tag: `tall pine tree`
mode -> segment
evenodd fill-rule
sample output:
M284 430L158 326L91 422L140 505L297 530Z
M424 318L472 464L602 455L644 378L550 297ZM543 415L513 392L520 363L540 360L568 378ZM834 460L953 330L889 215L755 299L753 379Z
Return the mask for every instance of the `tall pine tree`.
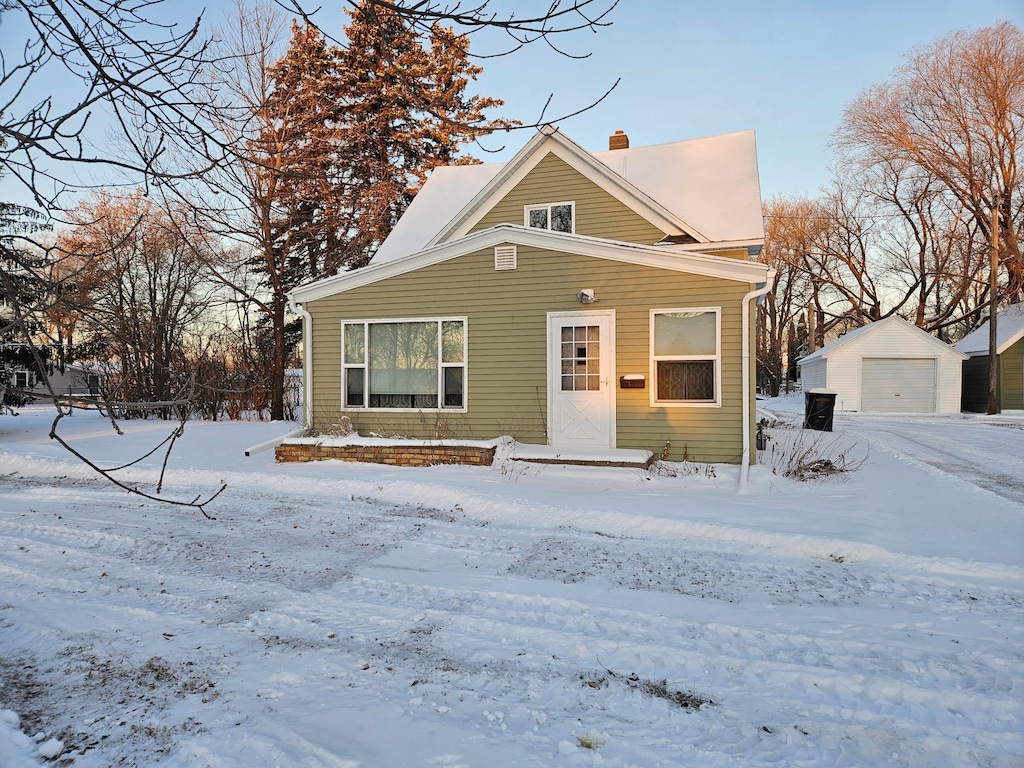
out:
M260 129L249 145L250 203L256 247L252 261L270 297L261 301L274 342L272 370L272 418L283 417L283 377L292 338L285 313L287 294L295 285L366 264L420 188L429 170L440 165L478 161L459 157L460 147L478 137L513 124L508 121L486 119L485 110L502 105L501 100L467 94L465 89L482 70L469 62L469 40L435 24L425 41L398 14L366 2L351 11L347 48L329 45L318 29L293 23L291 43L284 56L267 69L273 86L252 115Z

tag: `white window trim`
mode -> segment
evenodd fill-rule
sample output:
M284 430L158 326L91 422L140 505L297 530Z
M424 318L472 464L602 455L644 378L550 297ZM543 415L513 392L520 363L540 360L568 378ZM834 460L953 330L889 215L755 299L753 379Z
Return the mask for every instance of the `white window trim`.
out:
M352 411L382 413L418 413L423 412L464 413L468 412L468 316L444 316L442 317L414 317L359 319L343 320L341 326L341 411ZM374 324L403 323L418 323L436 322L438 327L438 405L433 408L389 408L347 405L347 368L362 368L364 372L363 390L365 402L369 399L367 352L367 347L369 336L369 325ZM463 358L461 363L446 363L442 362L443 336L441 324L450 321L458 321L463 323ZM463 371L463 402L461 407L443 407L444 370L451 367L461 367ZM359 364L346 364L345 359L345 325L363 325L364 333L364 349L363 362Z
M722 356L721 321L721 307L684 307L680 308L650 309L649 317L649 350L650 364L649 379L651 383L650 390L650 403L651 407L720 408L722 404L722 389L721 360ZM659 314L672 313L685 313L687 312L714 313L716 318L716 351L713 357L704 355L682 356L658 356L654 355L655 343L655 316ZM657 362L661 360L679 361L692 360L706 361L713 360L715 397L713 401L691 401L657 400Z
M571 234L575 234L576 215L575 212L575 201L563 201L540 204L524 205L524 226L530 227L530 212L536 210L547 210L549 226L545 231L555 231L550 229L551 213L551 208L557 206L569 206L571 210Z

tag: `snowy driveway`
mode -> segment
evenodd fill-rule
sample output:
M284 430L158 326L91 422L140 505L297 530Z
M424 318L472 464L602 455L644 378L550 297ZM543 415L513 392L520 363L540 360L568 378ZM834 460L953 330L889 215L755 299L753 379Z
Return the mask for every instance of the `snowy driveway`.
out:
M958 416L950 417L901 415L839 415L837 425L864 440L875 449L880 449L905 462L928 467L988 492L1024 506L1024 416L965 417Z

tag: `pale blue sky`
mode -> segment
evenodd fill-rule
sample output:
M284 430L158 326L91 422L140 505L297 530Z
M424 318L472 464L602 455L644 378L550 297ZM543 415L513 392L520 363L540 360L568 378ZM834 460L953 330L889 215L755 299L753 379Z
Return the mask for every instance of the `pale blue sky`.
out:
M607 149L607 134L621 128L629 134L633 147L747 129L756 130L763 197L779 194L813 195L829 179L830 139L845 106L869 86L887 79L912 47L931 42L954 30L983 27L1004 19L1024 27L1024 0L871 0L819 2L808 0L740 0L716 2L677 2L673 0L623 0L614 13L614 25L596 35L581 36L577 49L590 45L594 55L585 61L568 61L542 51L524 51L512 59L488 63L480 82L482 91L506 99L509 115L533 120L548 91L556 91L556 105L568 112L596 97L620 75L623 81L604 103L562 125L568 135L590 150Z
M610 18L613 25L595 34L586 31L559 39L569 52L593 54L582 61L560 56L539 43L507 57L483 61L485 71L476 85L479 93L506 99L500 114L529 122L536 120L549 93L555 93L548 118L575 111L597 98L621 76L621 83L602 104L561 124L562 131L589 150L607 149L607 136L618 128L627 131L634 147L748 129L757 132L762 194L766 198L776 194L813 195L828 180L831 152L828 143L846 104L871 85L887 79L912 47L930 42L956 29L977 28L1005 19L1024 27L1024 0L832 0L727 0L697 3L678 0L622 0ZM166 11L181 13L184 22L205 6L207 23L219 23L234 5L233 0L173 0ZM529 137L519 132L488 141L488 147L505 145L505 150L491 155L473 152L486 161L507 160ZM316 18L326 29L340 30L339 0L316 0L326 9ZM546 4L547 0L498 0L495 11L506 5L524 12ZM503 42L474 37L473 51L485 54L499 50ZM0 183L0 195L12 198L7 184ZM10 41L0 26L0 42L6 47Z

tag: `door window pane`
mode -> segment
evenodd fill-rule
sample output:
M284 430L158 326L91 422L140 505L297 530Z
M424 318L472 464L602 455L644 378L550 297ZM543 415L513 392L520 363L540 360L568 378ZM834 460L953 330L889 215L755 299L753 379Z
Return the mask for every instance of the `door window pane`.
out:
M598 326L566 326L562 328L561 361L562 383L561 387L563 391L600 391L600 342Z

